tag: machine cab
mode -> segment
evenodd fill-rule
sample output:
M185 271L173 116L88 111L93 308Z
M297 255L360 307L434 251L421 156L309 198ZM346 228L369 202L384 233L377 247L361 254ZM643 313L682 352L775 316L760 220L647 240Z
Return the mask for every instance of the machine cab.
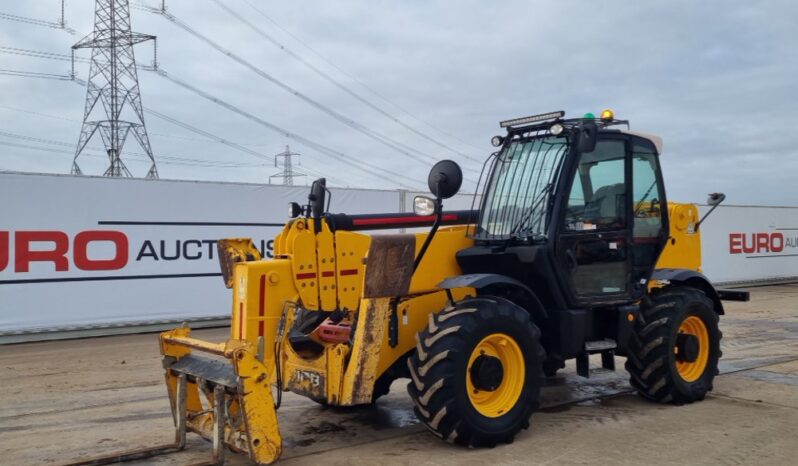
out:
M661 143L658 137L633 133L619 129L628 122L615 120L611 112L605 111L600 119L591 117L563 120L561 112L543 115L543 122L532 117L501 123L508 128L507 136L497 141L501 148L494 156L484 192L475 237L481 244L539 246L548 257L553 272L558 275L562 294L568 307L591 307L639 299L645 291L647 283L668 237L667 205L658 156Z

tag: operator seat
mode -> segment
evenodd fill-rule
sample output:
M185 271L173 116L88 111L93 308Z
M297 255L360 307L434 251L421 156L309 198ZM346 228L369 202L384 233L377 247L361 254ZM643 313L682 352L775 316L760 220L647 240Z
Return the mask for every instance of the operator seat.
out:
M607 226L613 225L620 226L623 222L625 187L624 183L617 183L599 188L594 194L592 199L585 207L585 219L591 220L598 225Z

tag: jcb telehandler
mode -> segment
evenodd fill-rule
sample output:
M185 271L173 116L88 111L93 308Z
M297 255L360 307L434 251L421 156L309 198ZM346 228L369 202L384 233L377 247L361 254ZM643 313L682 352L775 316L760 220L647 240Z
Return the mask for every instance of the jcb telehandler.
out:
M463 174L453 161L436 163L427 181L434 198L416 197L414 214L350 215L328 213L329 196L323 178L312 184L308 205L290 204L291 218L275 240L274 259L264 260L248 238L219 241L223 279L232 292L231 339L218 345L192 338L190 328L176 328L159 336L167 386L177 430L176 444L114 457L115 461L184 447L187 429L213 441L214 461L222 462L225 445L260 465L275 462L282 452L277 417L281 391L292 391L327 405L344 406L374 403L396 378L405 377L418 418L435 436L464 446L489 446L512 441L536 409L542 382L575 357L578 375L589 376L589 355L600 354L602 367L614 369L615 356L624 356L633 387L646 399L680 404L701 400L711 390L721 354L718 319L724 312L721 299L747 299L745 292L719 291L701 273L700 224L696 205L668 202L660 168L661 138L629 131L628 122L616 120L610 111L567 120L562 111L501 122L507 135L492 138L498 150L488 158L483 169L484 187L475 198L478 210L444 211L443 201L458 192ZM428 232L366 235L359 231L432 226ZM710 205L720 204L724 195L710 195Z

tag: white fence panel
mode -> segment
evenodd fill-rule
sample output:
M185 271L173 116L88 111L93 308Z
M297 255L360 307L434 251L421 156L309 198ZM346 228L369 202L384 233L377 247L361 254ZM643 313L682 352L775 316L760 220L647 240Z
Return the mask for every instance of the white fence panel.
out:
M230 293L221 282L215 240L227 237L252 237L259 248L269 256L273 239L286 220L288 201L307 202L308 188L244 184L120 179L3 173L0 177L0 331L40 328L58 328L106 323L185 319L229 315ZM397 191L333 189L331 210L337 212L375 213L400 210Z
M221 282L215 240L227 237L252 237L268 257L272 240L286 220L288 201L306 202L309 188L246 184L125 179L10 173L0 173L0 334L23 330L80 327L108 324L218 317L229 316L230 294ZM702 226L704 271L712 281L720 283L767 281L798 277L798 208L720 206ZM347 189L332 189L332 213L369 213L411 211L413 195L427 193ZM470 209L473 196L462 194L444 202L447 210Z
M798 278L798 208L792 207L728 206L720 205L701 226L702 234L702 249L704 272L711 281L719 283L773 281ZM702 216L709 208L701 205L700 209Z

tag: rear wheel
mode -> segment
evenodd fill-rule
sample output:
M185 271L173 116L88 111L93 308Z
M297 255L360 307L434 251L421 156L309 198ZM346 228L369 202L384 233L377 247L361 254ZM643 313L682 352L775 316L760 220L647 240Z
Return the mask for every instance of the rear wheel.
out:
M632 346L625 366L631 377L631 383L643 397L659 402L688 403L703 399L708 391L712 390L714 377L718 374L718 362L721 355L720 346L721 333L718 327L718 316L714 310L713 302L700 290L687 287L669 287L652 295L649 302L643 309L636 325Z
M436 435L450 442L468 446L493 446L501 442L511 442L516 434L529 426L529 417L536 408L543 377L543 363L544 352L540 343L540 330L531 322L527 311L503 298L481 297L462 301L436 315L430 314L428 327L418 334L416 352L408 361L411 379L408 390L415 404L416 415Z

